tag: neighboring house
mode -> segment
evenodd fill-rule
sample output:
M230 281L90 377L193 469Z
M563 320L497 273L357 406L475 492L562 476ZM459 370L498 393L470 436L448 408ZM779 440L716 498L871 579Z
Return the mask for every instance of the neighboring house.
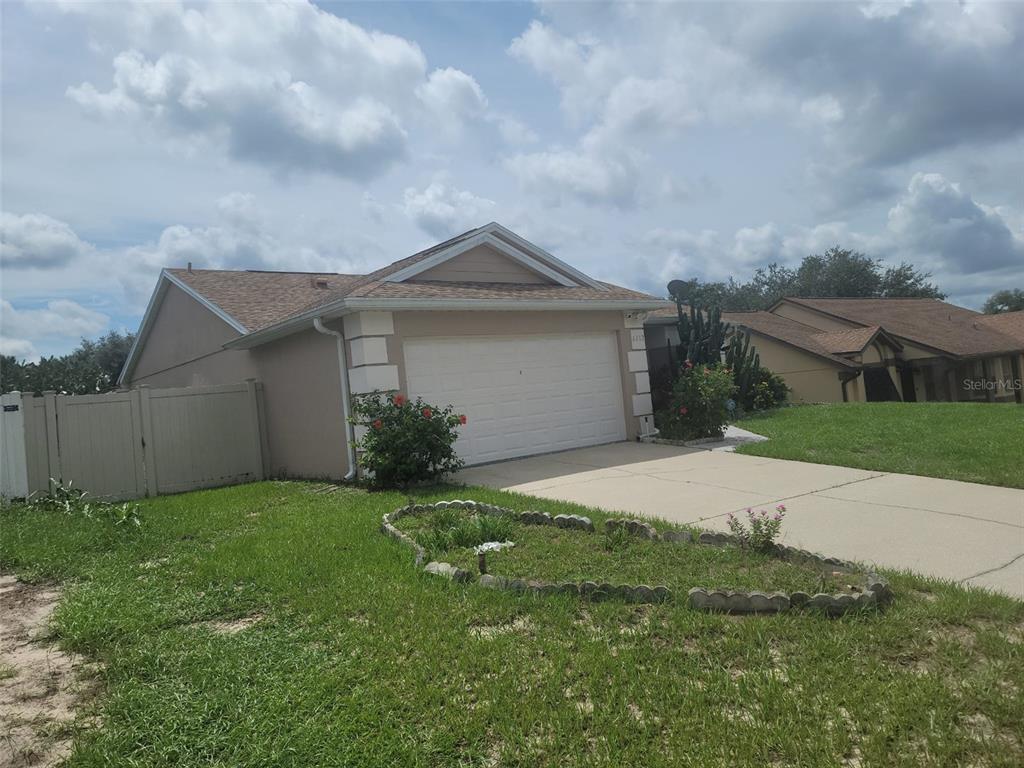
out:
M986 315L934 299L783 298L766 311L723 313L723 319L749 331L763 365L786 378L793 402L877 401L881 400L928 401L972 400L1021 403L1021 372L1024 367L1024 312ZM666 364L663 350L668 342L678 343L675 307L652 312L645 325L653 377Z
M664 306L664 300L595 280L493 222L365 275L176 269L163 269L121 378L121 386L185 386L236 382L249 378L262 379L271 471L281 475L338 478L351 471L352 441L343 419L347 404L346 392L396 391L440 405L451 404L468 417L455 447L469 464L629 439L653 429L642 320L646 311Z

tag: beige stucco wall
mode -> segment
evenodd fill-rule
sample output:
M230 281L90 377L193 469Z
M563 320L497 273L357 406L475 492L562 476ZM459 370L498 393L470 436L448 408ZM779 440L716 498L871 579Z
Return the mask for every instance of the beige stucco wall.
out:
M561 334L606 332L615 333L619 352L626 439L634 440L638 432L638 422L632 415L632 397L636 392L636 378L628 369L627 353L631 349L630 332L625 328L623 314L619 311L434 311L430 312L394 312L394 334L388 337L388 359L398 367L400 391L406 391L406 375L402 344L405 339L432 337L439 338L465 336L519 336L535 334Z
M248 352L243 350L224 350L222 345L240 334L178 287L170 285L161 303L128 383L132 386L175 387L236 383L258 376Z
M842 390L838 374L843 368L824 359L756 333L751 333L751 343L760 356L760 364L784 378L790 390L790 401L796 403L843 402ZM855 382L848 383L848 394L851 400L861 398Z
M825 331L860 327L858 324L832 317L808 308L783 301L777 308L773 310L773 314L788 318Z
M270 473L280 476L341 479L348 470L345 426L342 414L341 387L336 340L311 328L253 349L252 355L264 387L264 407L270 454ZM341 326L337 322L328 325L339 331Z
M518 262L499 253L485 245L479 245L463 253L417 275L415 280L490 282L538 284L553 282L552 281L528 269Z
M339 480L348 470L341 406L340 383L336 341L311 329L250 350L223 350L222 345L240 334L176 286L171 285L163 298L128 385L133 386L170 387L238 383L253 377L263 382L264 415L272 474L296 477L328 477Z

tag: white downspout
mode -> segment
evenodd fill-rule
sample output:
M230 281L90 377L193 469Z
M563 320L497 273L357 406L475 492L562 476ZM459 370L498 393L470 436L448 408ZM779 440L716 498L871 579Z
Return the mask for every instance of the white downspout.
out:
M350 422L350 394L344 337L342 333L326 327L320 317L313 318L313 327L320 333L333 336L336 338L342 401L342 412L345 428L346 444L348 456L349 472L343 477L346 482L354 479L357 472L354 431L353 426Z

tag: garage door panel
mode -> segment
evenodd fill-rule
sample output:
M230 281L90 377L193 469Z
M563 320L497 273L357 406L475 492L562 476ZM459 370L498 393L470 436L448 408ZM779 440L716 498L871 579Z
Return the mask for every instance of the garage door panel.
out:
M618 352L614 333L462 339L408 340L404 346L407 383L410 397L419 396L438 405L453 404L458 412L466 414L470 422L462 428L455 449L470 464L626 439Z

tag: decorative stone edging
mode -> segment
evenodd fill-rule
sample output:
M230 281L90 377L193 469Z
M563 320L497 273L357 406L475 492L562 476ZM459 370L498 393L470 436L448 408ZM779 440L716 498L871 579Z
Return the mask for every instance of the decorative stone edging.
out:
M839 616L849 611L881 606L891 600L892 594L886 579L869 571L863 588L856 594L839 594L795 592L730 591L695 587L687 592L687 606L696 610L742 614L775 613L796 610L820 610L830 616ZM429 574L443 577L458 583L469 583L476 579L471 572L448 563L433 561L423 565L426 556L425 549L392 524L400 518L439 509L465 509L494 516L512 516L525 525L547 525L593 533L597 530L588 517L573 515L555 515L534 511L516 512L510 509L473 501L453 500L426 505L420 504L409 505L384 515L381 528L383 533L413 549L416 555L416 565ZM483 587L543 595L566 594L597 600L617 598L630 603L653 604L672 601L675 597L669 587L586 581L580 582L550 582L482 574L476 582ZM623 518L606 520L604 527L606 534L619 530L647 540L710 546L738 545L739 541L728 533L703 532L696 536L687 531L667 530L661 535L652 524L639 520ZM771 554L785 560L851 573L860 570L852 563L776 543Z

